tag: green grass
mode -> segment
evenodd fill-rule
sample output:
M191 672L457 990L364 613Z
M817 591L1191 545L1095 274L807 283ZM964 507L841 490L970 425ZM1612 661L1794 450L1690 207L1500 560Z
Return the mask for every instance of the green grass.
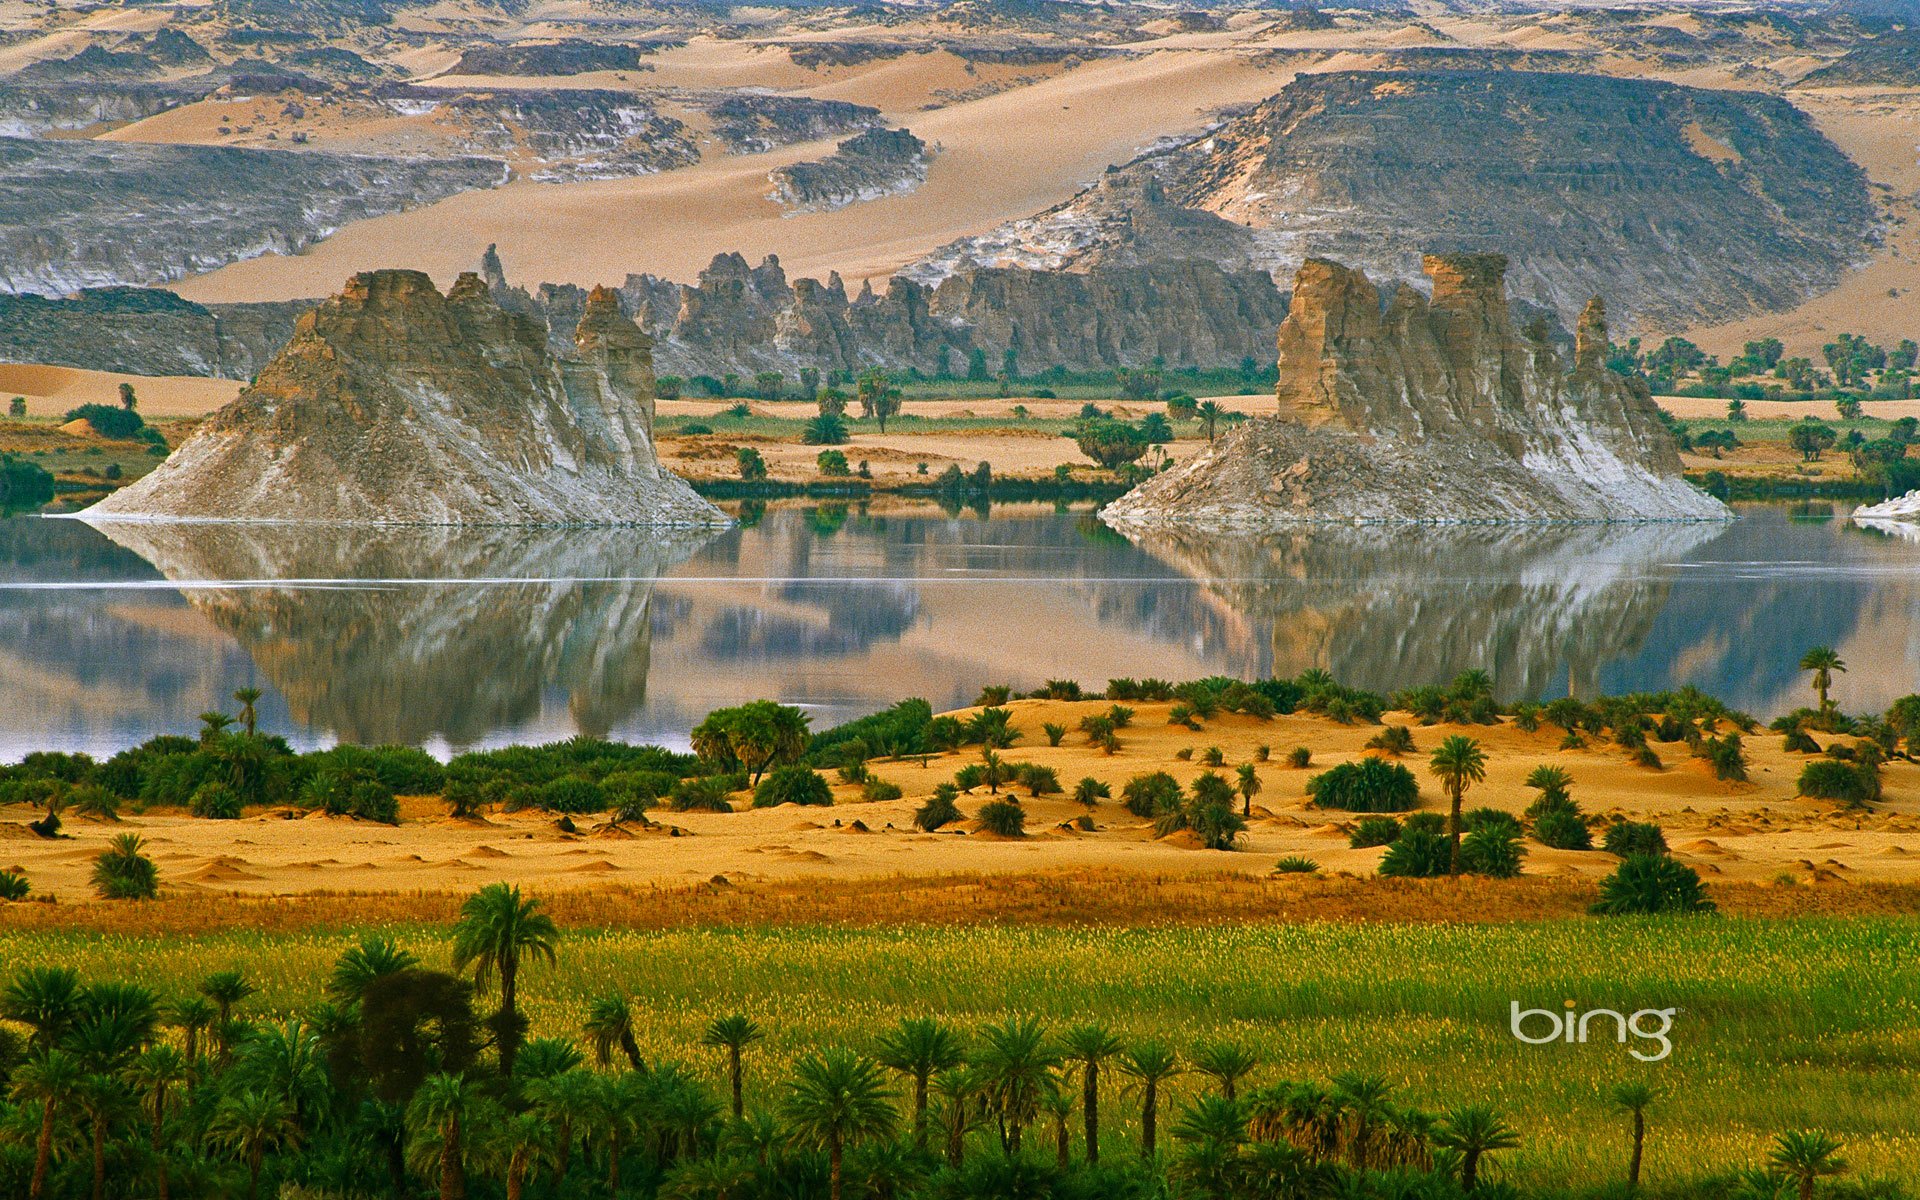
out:
M1742 443L1785 442L1791 428L1800 423L1800 419L1755 418L1740 422L1729 422L1723 418L1691 418L1678 421L1692 434L1713 430L1731 430ZM1856 428L1869 441L1888 437L1893 421L1862 417L1855 421L1843 421L1836 414L1819 417L1819 422L1830 426L1840 438ZM1828 454L1844 456L1845 451L1836 445Z
M1816 1126L1846 1138L1856 1172L1920 1184L1920 1004L1920 921L1912 919L1726 919L1404 926L1339 923L1174 929L992 927L866 930L819 928L571 933L556 968L529 969L521 989L536 1034L573 1036L592 995L617 987L633 992L644 1051L680 1058L718 1078L719 1059L697 1041L709 1018L738 1009L767 1027L771 1038L750 1057L749 1093L762 1097L789 1059L822 1041L868 1046L873 1033L903 1016L934 1012L968 1028L1021 1011L1061 1028L1074 1021L1102 1019L1130 1038L1162 1037L1183 1050L1204 1038L1235 1038L1259 1048L1267 1062L1251 1085L1353 1069L1382 1075L1433 1109L1471 1101L1495 1104L1526 1137L1506 1168L1514 1182L1558 1188L1613 1177L1623 1161L1626 1125L1600 1101L1601 1088L1626 1078L1652 1081L1670 1092L1653 1113L1648 1179L1671 1180L1752 1164L1777 1130ZM89 977L135 978L176 994L215 969L239 968L263 987L244 1015L283 1014L311 1004L330 961L354 936L245 934L147 939L74 933L0 935L0 962L71 963ZM1553 1009L1568 998L1585 1008L1677 1007L1670 1060L1640 1065L1616 1042L1528 1047L1508 1034L1508 1002ZM391 931L433 964L446 962L441 932L412 926ZM1110 1106L1132 1138L1137 1102L1124 1097ZM1175 1082L1175 1107L1201 1087L1191 1076Z

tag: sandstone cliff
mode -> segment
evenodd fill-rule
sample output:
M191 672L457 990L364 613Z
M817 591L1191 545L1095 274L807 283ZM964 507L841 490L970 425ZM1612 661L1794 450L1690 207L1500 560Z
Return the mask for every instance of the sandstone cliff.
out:
M612 292L597 289L588 299L569 356L554 356L539 325L494 303L478 276L464 274L444 297L417 271L386 270L355 275L343 292L300 318L291 340L237 399L217 413L152 474L86 511L89 518L373 524L564 524L723 525L727 518L658 464L652 440L653 382L649 338L620 313Z
M1572 364L1564 362L1543 319L1517 329L1504 290L1505 257L1495 255L1438 255L1425 259L1433 297L1402 284L1386 303L1362 273L1326 260L1308 260L1296 279L1292 306L1279 334L1278 418L1253 419L1186 464L1151 479L1105 509L1106 520L1118 525L1184 524L1209 528L1259 529L1299 522L1493 522L1723 519L1727 508L1682 480L1678 453L1644 385L1607 370L1605 313L1596 298L1581 316Z

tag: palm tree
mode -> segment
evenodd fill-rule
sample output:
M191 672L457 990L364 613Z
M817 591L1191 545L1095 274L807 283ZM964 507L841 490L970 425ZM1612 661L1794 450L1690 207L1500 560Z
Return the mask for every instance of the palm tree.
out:
M34 1049L46 1049L58 1043L78 1017L83 993L77 972L67 967L34 966L23 969L0 994L0 1017L29 1026L33 1030L28 1044Z
M882 1036L878 1044L877 1061L884 1067L910 1077L913 1083L913 1128L916 1148L925 1149L929 1083L934 1076L958 1066L964 1059L964 1046L958 1035L949 1027L931 1018L906 1018L892 1031Z
M1820 714L1830 723L1833 708L1829 695L1833 673L1846 673L1847 666L1834 649L1823 645L1808 650L1799 661L1799 670L1813 672L1812 684L1817 696Z
M208 1127L208 1138L214 1145L230 1149L245 1161L249 1174L249 1200L258 1200L260 1174L265 1153L269 1150L298 1144L300 1133L291 1105L281 1098L250 1089L243 1089L222 1099Z
M619 1047L634 1071L643 1070L643 1063L636 1043L630 1003L624 995L610 993L594 999L583 1027L593 1052L596 1064L602 1067L610 1066L613 1048Z
M1363 1169L1373 1166L1371 1159L1374 1133L1382 1124L1391 1120L1394 1112L1390 1099L1392 1088L1381 1078L1345 1072L1333 1076L1334 1100L1345 1112L1352 1130L1349 1142L1349 1158L1353 1166Z
M1251 817L1251 799L1262 791L1262 784L1258 777L1254 763L1244 763L1237 768L1237 789L1243 799L1243 817Z
M108 1073L95 1073L84 1076L75 1096L75 1101L87 1120L90 1133L92 1168L91 1200L105 1200L106 1148L109 1132L113 1124L125 1115L130 1099L127 1090L118 1079Z
M1081 1072L1085 1154L1088 1164L1097 1164L1099 1156L1099 1089L1101 1068L1119 1055L1124 1048L1121 1042L1102 1026L1091 1024L1070 1028L1061 1039L1061 1048L1067 1061L1075 1065Z
M1645 1112L1658 1095L1657 1090L1643 1083L1635 1082L1624 1082L1615 1086L1609 1094L1610 1101L1617 1108L1630 1114L1632 1119L1632 1148L1628 1174L1628 1188L1637 1189L1640 1178L1646 1129Z
M203 727L200 734L200 741L203 746L212 745L234 722L234 717L217 711L208 711L198 715Z
M499 978L501 1002L495 1024L502 1074L511 1076L514 1057L525 1028L517 1010L517 978L523 957L554 963L558 931L551 918L539 912L539 901L522 897L519 887L497 882L482 889L464 903L453 935L453 966L460 972L473 965L475 986L487 990L496 974Z
M1167 1080L1180 1073L1178 1061L1172 1050L1158 1042L1149 1041L1133 1047L1120 1059L1119 1066L1122 1073L1138 1081L1142 1091L1142 1153L1152 1159L1156 1150L1156 1130L1159 1087Z
M1190 1057L1195 1070L1216 1080L1220 1086L1222 1095L1229 1103L1237 1100L1238 1083L1260 1065L1261 1060L1258 1054L1250 1049L1232 1042L1213 1042L1197 1046Z
M1486 755L1477 741L1463 735L1454 735L1447 738L1435 749L1430 758L1430 768L1440 779L1450 798L1449 838L1451 843L1449 873L1458 875L1460 868L1461 814L1464 794L1472 784L1484 780L1486 771Z
M12 1093L16 1101L23 1104L37 1100L41 1105L41 1118L35 1146L34 1167L27 1200L44 1200L52 1152L56 1117L59 1110L76 1100L84 1083L85 1075L77 1058L58 1048L47 1048L27 1061L14 1073Z
M749 1044L764 1039L766 1033L754 1022L742 1014L733 1014L713 1020L704 1033L702 1040L705 1045L718 1048L724 1048L728 1051L731 1089L732 1115L735 1121L741 1120L744 1114L743 1099L743 1050Z
M235 691L232 696L241 706L239 720L248 736L254 736L257 731L257 717L256 704L262 695L261 689L252 687L245 687Z
M169 1021L183 1032L183 1054L190 1069L198 1070L199 1035L209 1028L216 1017L216 1010L205 1000L198 997L190 997L175 1002L169 1009Z
M578 1132L592 1120L597 1097L592 1076L581 1070L572 1070L527 1083L524 1094L536 1115L555 1132L554 1161L556 1184L565 1178Z
M1203 425L1209 442L1214 441L1217 424L1225 416L1225 410L1216 402L1209 400L1199 404L1194 412Z
M805 1056L796 1063L781 1110L796 1139L823 1146L829 1155L830 1200L843 1200L843 1159L847 1145L890 1134L897 1118L877 1062L837 1049Z
M965 1136L976 1124L976 1109L974 1103L980 1092L979 1076L969 1067L957 1066L937 1074L932 1085L941 1100L941 1112L946 1142L945 1153L947 1165L957 1171L964 1165Z
M231 1015L234 1007L258 990L237 971L224 971L207 977L200 985L200 992L215 1005L216 1015L213 1032L220 1049L220 1058L223 1064L230 1060L232 1046Z
M432 1138L438 1141L437 1151L440 1200L465 1200L465 1163L464 1134L467 1117L476 1100L473 1088L463 1077L439 1072L423 1081L408 1106L407 1122L415 1138Z
M386 976L418 967L421 961L410 952L403 949L390 937L369 936L362 939L358 945L343 952L337 960L325 987L327 994L342 1004L358 1003L373 983Z
M523 1200L526 1179L533 1168L551 1157L548 1140L548 1127L535 1113L523 1113L511 1117L498 1128L495 1135L505 1157L505 1200Z
M327 1104L330 1089L318 1034L306 1023L296 1018L251 1034L239 1049L239 1070L247 1081L286 1101L303 1124L310 1124L322 1115Z
M1463 1191L1470 1192L1477 1186L1481 1159L1498 1151L1519 1145L1518 1135L1490 1108L1483 1106L1468 1106L1453 1110L1433 1133L1432 1140L1438 1146L1455 1151L1461 1155L1461 1185Z
M1051 1118L1055 1137L1056 1164L1063 1172L1070 1166L1070 1120L1075 1106L1070 1079L1060 1072L1049 1073L1040 1103L1040 1110Z
M170 1108L169 1091L173 1086L186 1083L190 1076L187 1059L170 1045L159 1045L148 1048L126 1069L126 1080L145 1096L150 1124L150 1148L155 1165L157 1200L169 1200L170 1185L164 1148L166 1119Z
M1013 1018L1000 1025L987 1027L982 1034L984 1043L974 1062L986 1099L999 1121L1003 1150L1010 1158L1019 1155L1023 1131L1037 1116L1049 1073L1059 1066L1061 1057L1048 1043L1043 1027L1033 1018Z
M1847 1162L1838 1155L1844 1144L1821 1131L1800 1130L1778 1134L1768 1160L1770 1167L1796 1184L1799 1200L1811 1200L1816 1180L1821 1177L1842 1175L1848 1168Z
M608 1195L616 1198L620 1193L621 1155L627 1141L643 1127L649 1097L644 1092L651 1082L639 1072L629 1072L614 1078L601 1077L597 1082L597 1109L592 1123L605 1142L608 1174Z

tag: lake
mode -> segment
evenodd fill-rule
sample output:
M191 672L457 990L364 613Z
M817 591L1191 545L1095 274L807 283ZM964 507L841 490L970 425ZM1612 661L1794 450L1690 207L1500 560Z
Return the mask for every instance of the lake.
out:
M1129 541L1083 510L999 505L988 515L876 504L754 509L741 527L709 537L669 538L638 530L374 529L272 526L90 525L29 515L0 520L0 759L44 747L105 753L163 732L192 732L202 710L231 710L236 687L262 688L261 725L304 748L343 741L419 743L435 751L587 734L684 746L689 729L711 708L764 696L809 708L818 729L917 694L944 708L970 702L984 683L1033 688L1050 678L1259 676L1325 667L1346 683L1382 690L1488 669L1502 698L1698 686L1764 718L1810 700L1796 660L1812 644L1834 644L1850 665L1835 694L1847 710L1876 710L1920 686L1920 541L1856 526L1828 507L1753 506L1729 525L1322 529L1255 539L1165 534Z

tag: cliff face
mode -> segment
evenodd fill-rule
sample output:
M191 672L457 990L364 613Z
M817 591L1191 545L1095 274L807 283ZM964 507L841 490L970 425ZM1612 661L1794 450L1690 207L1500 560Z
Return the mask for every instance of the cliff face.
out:
M1386 303L1362 273L1322 259L1303 265L1279 337L1278 417L1251 420L1192 461L1148 481L1104 510L1110 523L1256 529L1304 521L1389 522L1712 520L1729 516L1727 508L1681 480L1678 452L1644 386L1607 370L1605 313L1597 298L1581 314L1572 363L1564 362L1543 319L1517 328L1504 291L1505 258L1497 255L1438 255L1425 259L1433 298L1402 284Z
M768 177L773 186L770 198L797 212L834 210L855 203L910 191L925 181L930 155L926 143L906 129L871 129L839 143L833 153L822 160L790 164L773 170Z
M203 306L163 289L115 287L85 290L70 298L52 299L33 294L0 295L0 361L44 363L146 375L196 375L235 379L251 378L291 336L296 319L317 301L265 302Z
M539 325L494 303L478 276L463 275L445 297L419 272L388 270L356 275L341 293L299 319L292 339L238 398L211 418L154 473L86 511L97 519L232 520L386 524L579 524L724 525L726 518L659 465L652 442L653 384L649 339L620 311L611 291L590 294L568 357L552 355Z

